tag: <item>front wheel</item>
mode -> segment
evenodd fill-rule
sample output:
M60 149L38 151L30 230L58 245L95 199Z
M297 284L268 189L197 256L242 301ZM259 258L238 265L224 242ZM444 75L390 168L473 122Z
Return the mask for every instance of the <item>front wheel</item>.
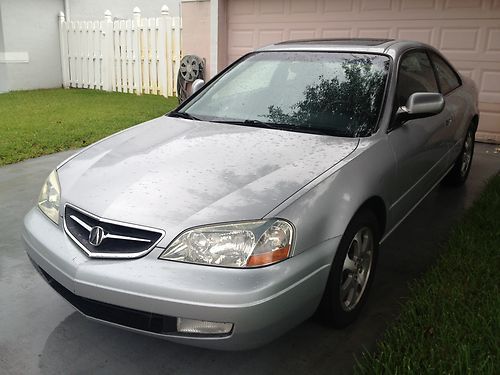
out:
M445 185L454 186L458 186L464 184L469 174L472 162L473 155L474 151L474 146L475 136L474 127L471 125L468 130L464 141L460 155L457 158L452 168L443 181Z
M344 234L341 241L332 265L329 278L318 312L323 321L338 328L345 327L355 320L366 300L367 295L374 276L380 238L378 220L370 210L363 210L354 216Z

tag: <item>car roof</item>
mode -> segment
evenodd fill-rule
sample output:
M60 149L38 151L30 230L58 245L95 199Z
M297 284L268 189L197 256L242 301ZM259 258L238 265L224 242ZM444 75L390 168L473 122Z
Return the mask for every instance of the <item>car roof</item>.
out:
M281 42L258 49L258 51L327 51L350 52L361 52L386 54L394 56L401 53L405 50L412 48L433 48L425 44L416 41L387 39L363 38L341 38L339 39L313 39L293 40Z

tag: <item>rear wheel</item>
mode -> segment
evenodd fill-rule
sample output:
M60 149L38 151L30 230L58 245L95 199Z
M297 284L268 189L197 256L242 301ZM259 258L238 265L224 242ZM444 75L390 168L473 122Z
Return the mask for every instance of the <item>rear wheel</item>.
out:
M452 168L443 181L445 185L454 186L458 186L463 184L466 180L469 174L472 162L473 155L474 151L474 146L475 134L474 127L475 126L471 125L468 130L464 141L460 155L457 158Z
M343 236L332 265L328 282L318 312L323 321L336 327L345 327L356 319L366 300L367 294L373 280L378 252L379 232L379 225L376 217L370 210L363 210L356 214L350 223Z

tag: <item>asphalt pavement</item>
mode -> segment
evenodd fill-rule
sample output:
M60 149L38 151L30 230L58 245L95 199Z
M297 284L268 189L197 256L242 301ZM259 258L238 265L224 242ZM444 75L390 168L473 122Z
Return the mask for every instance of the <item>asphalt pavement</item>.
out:
M71 151L38 158L0 168L0 374L211 374L342 374L351 372L355 357L365 349L372 350L387 326L395 319L408 292L408 283L418 277L432 265L443 248L451 226L482 190L488 178L500 170L500 153L495 145L476 144L476 151L470 176L465 186L453 189L437 187L393 234L382 245L377 273L370 297L363 313L355 324L343 330L332 330L310 319L267 346L247 352L221 352L189 347L107 326L88 320L75 311L68 303L48 286L34 270L25 254L20 237L23 216L34 205L41 186L48 173L61 161L70 155Z

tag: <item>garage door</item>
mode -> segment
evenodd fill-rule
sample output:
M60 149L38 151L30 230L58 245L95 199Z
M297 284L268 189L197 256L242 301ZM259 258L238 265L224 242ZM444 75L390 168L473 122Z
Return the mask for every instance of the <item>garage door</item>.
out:
M261 46L288 39L366 37L411 39L431 44L443 52L461 73L474 79L480 91L480 103L481 117L478 138L500 142L500 0L229 0L226 4L227 24L227 59L230 63L243 54Z

